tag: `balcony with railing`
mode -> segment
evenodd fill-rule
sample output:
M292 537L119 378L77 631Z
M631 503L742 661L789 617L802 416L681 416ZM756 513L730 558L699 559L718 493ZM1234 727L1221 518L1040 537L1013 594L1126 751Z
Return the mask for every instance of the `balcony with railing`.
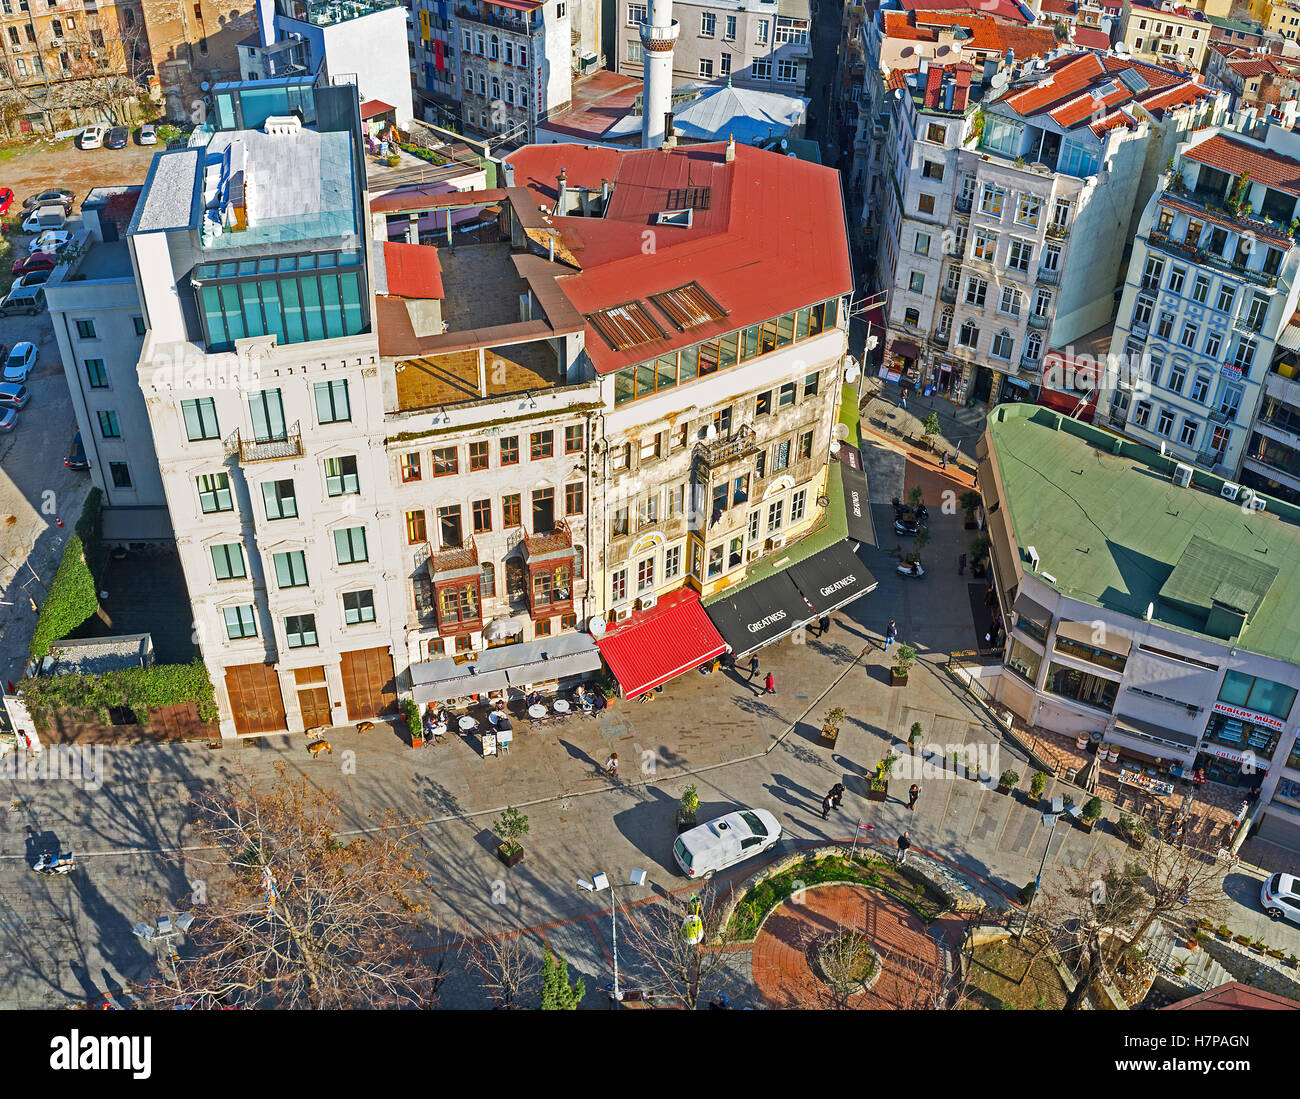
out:
M1249 268L1186 241L1179 241L1168 233L1152 227L1148 232L1147 239L1149 246L1176 258L1189 260L1247 280L1268 289L1276 288L1278 280L1276 275Z
M225 452L228 457L238 456L240 464L295 458L301 456L304 452L299 422L295 422L288 430L284 436L263 440L245 438L241 429L237 429L224 440Z
M526 555L529 560L572 553L573 547L572 534L568 526L563 520L559 520L548 533L530 533L525 531L523 539Z
M479 562L475 541L472 536L459 546L445 547L439 551L434 551L431 544L426 544L428 551L427 567L430 577L434 579L445 579L456 573L471 570L477 573Z
M740 428L724 437L698 442L693 453L696 464L710 471L729 462L745 458L761 449L754 428L743 424Z
M1233 325L1234 329L1249 335L1257 335L1263 330L1263 318L1254 319L1249 316L1242 316L1240 315L1233 318Z
M1069 226L1052 223L1047 226L1046 231L1046 236L1051 239L1056 240L1064 240L1068 238L1070 231Z
M1059 285L1060 273L1059 269L1049 269L1044 267L1040 267L1037 272L1036 279L1038 283L1054 286Z
M1020 358L1020 364L1021 368L1035 372L1039 370L1042 362L1041 357L1032 354L1028 351L1024 351Z
M940 289L940 298L944 303L951 304L956 304L958 293L958 288L954 287L945 286Z
M1037 313L1031 313L1027 319L1029 327L1039 330L1043 330L1047 329L1050 323L1050 318L1045 315L1041 315Z
M968 215L971 211L973 202L973 198L968 196L966 197L959 196L954 203L954 209L959 214Z
M464 5L457 5L456 14L459 19L525 35L530 34L527 19L516 13L499 12L484 3L476 10Z
M1222 425L1236 422L1238 407L1227 406L1211 410L1208 414L1208 418L1211 422Z
M326 0L319 2L312 0L289 0L283 13L287 17L319 27L332 26L401 5L401 0Z
M1285 402L1294 406L1300 407L1300 378L1286 376L1275 368L1266 375L1265 382L1265 395Z
M949 347L951 337L951 333L947 330L940 329L934 331L930 337L930 341L934 346L945 349Z

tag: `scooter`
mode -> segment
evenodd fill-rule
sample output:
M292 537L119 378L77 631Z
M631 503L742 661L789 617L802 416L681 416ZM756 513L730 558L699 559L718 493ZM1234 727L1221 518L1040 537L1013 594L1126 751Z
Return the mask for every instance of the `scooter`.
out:
M899 562L896 569L899 574L904 576L921 577L925 575L924 569L919 562L915 563Z
M32 866L33 871L48 876L64 875L75 869L75 860L72 852L65 852L47 851L41 855Z

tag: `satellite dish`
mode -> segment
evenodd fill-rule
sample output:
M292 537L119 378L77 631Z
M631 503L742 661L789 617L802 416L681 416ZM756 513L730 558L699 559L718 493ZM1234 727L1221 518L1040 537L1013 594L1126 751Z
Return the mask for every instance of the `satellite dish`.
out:
M991 87L995 89L1000 89L1006 87L1009 81L1007 75L1002 72L997 72L992 75L989 82Z
M705 434L705 439L713 439L717 437L717 426L711 423L706 427Z
M829 455L836 455L840 447L840 443L837 439L832 439L829 445Z
M836 422L833 433L836 440L845 440L849 433L849 428L847 424L840 422Z
M200 85L202 91L206 93L210 90L210 85L208 81L203 81Z
M1124 54L1128 53L1128 47L1124 42L1120 41L1115 43L1113 48L1116 54Z
M588 632L594 637L599 637L603 635L606 629L606 624L605 619L601 616L597 615L592 617L588 620L587 627Z
M1154 611L1154 602L1148 604L1144 617L1146 621L1150 621L1152 619Z

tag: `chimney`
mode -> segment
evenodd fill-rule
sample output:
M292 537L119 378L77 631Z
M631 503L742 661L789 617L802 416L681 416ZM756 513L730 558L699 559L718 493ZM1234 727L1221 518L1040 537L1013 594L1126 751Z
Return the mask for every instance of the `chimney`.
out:
M503 163L503 174L506 188L514 187L515 183L513 164Z
M610 185L608 179L604 179L602 182L601 193L603 202L607 204L610 196Z
M564 217L566 204L567 192L566 169L562 168L557 180L557 193L556 214Z
M736 148L734 140L734 135L729 135L728 143L726 148L725 161L728 163L734 162L736 153Z
M548 262L554 262L555 244L555 236L553 231L548 238Z
M670 151L676 148L677 143L674 126L674 117L672 111L666 111L664 114L664 138L661 147L663 151Z

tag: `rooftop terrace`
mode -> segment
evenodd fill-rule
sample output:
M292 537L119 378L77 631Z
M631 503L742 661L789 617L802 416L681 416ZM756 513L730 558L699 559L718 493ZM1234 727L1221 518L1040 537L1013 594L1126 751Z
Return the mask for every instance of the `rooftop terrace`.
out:
M1300 661L1300 509L1267 498L1265 512L1252 512L1219 495L1223 480L1197 471L1192 487L1181 488L1170 481L1176 462L1153 451L1042 408L1002 404L990 418L987 436L1002 484L1003 498L1026 571L1025 548L1035 546L1042 569L1057 579L1048 582L1063 594L1138 619L1154 604L1152 621L1282 660ZM1212 625L1216 615L1245 613L1245 625L1231 642Z

